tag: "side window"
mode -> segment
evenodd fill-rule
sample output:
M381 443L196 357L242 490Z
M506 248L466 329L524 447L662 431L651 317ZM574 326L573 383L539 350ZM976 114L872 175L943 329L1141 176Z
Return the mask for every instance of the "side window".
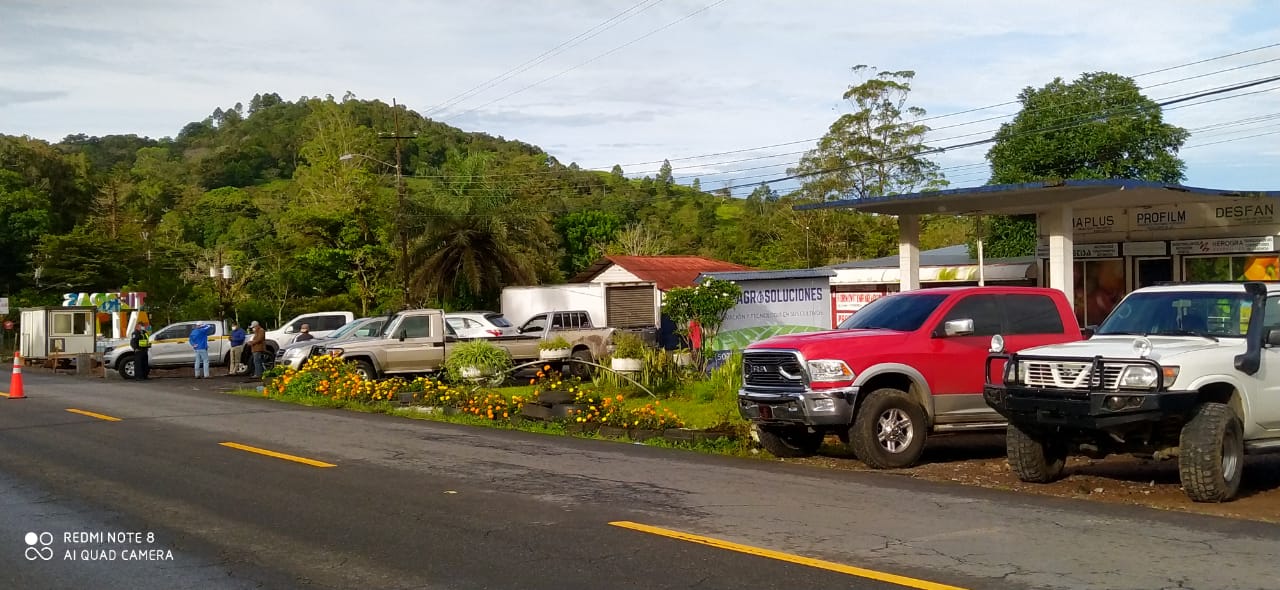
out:
M465 328L465 320L456 317L454 318L446 318L446 322L448 326L451 330L459 330Z
M304 316L299 318L288 326L294 331L300 331L302 324L308 324L311 330L317 330L318 321L321 316Z
M969 295L958 302L945 316L937 328L940 333L946 321L962 319L971 319L974 323L974 332L970 336L991 336L999 333L1002 329L1000 312L996 296L992 295Z
M172 326L157 333L152 340L179 339L185 340L188 339L194 326L191 324L184 324L182 325Z
M576 314L577 319L577 328L587 328L591 327L591 323L589 315L585 313L580 313Z
M430 325L430 316L415 316L406 318L402 324L401 329L406 338L424 338L431 336Z
M1272 296L1267 298L1264 311L1264 318L1263 322L1265 330L1280 328L1280 296ZM1244 319L1247 323L1247 318ZM1264 339L1266 335L1264 332Z
M522 328L522 331L527 332L541 332L546 330L547 324L546 315L539 315L527 321Z
M1012 335L1025 334L1061 334L1065 331L1060 313L1052 298L1045 295L1014 294L1003 296L1004 302L1003 308L1008 322L1008 334Z
M341 328L346 322L346 317L339 315L329 315L325 316L321 316L318 321L319 326L317 327L314 323L312 326L312 330L326 331L332 331Z

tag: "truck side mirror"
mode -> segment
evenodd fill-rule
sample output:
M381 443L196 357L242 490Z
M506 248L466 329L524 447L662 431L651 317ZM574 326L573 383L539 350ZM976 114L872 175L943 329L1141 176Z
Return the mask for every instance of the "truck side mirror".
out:
M1280 328L1271 328L1267 334L1267 342L1268 346L1275 347L1280 346Z
M297 328L291 325L285 328L283 332L286 334L293 334L293 333L297 332Z
M973 334L975 330L973 319L962 319L950 320L944 323L944 334L948 337L961 336L965 336Z
M1097 325L1093 325L1091 326L1087 326L1081 329L1081 334L1082 338L1086 340L1091 338L1096 333Z

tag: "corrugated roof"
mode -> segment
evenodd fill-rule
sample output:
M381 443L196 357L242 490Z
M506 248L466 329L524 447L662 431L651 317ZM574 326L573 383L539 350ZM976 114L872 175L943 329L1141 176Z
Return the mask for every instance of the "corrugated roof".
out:
M969 254L967 245L954 245L920 252L919 265L924 267L947 266L945 267L976 265L978 261ZM865 268L897 268L899 264L899 255L893 255L880 258L841 263L825 267L836 269ZM1011 258L984 258L984 265L1018 264L1029 264L1035 261L1034 256Z
M730 271L702 273L698 279L713 278L732 281L753 280L782 280L787 279L832 277L836 275L836 271L826 268L770 270L756 271Z
M641 280L655 283L658 289L664 291L677 287L693 286L700 273L726 271L747 271L755 269L733 263L696 256L670 255L652 256L620 256L606 256L570 280L573 283L590 282L611 265L620 266Z

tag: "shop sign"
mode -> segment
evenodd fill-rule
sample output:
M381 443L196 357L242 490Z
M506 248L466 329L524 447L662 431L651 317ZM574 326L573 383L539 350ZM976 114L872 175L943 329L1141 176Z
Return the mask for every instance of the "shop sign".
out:
M836 292L832 294L835 304L835 325L837 325L871 302L885 296L884 292Z
M1121 209L1096 210L1084 211L1079 215L1074 216L1073 221L1074 234L1089 234L1125 231L1125 211Z
M1199 211L1193 211L1186 207L1177 205L1143 208L1138 208L1130 210L1131 225L1133 230L1149 230L1172 229L1188 227L1191 220L1196 220L1199 216L1195 214Z
M1073 258L1112 258L1120 256L1120 250L1119 243L1111 243L1085 244L1073 244ZM1050 250L1047 243L1042 242L1037 248L1036 256L1040 258L1048 258Z
M1275 251L1274 236L1264 236L1260 237L1246 237L1172 241L1171 246L1174 254L1185 255L1270 252Z
M1122 244L1123 253L1127 256L1164 256L1168 255L1167 243L1163 241L1141 241L1139 242L1126 242Z

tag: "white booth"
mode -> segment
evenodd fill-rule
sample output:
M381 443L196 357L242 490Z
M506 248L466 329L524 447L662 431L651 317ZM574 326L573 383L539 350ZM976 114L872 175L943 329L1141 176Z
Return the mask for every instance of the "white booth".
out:
M95 352L97 335L96 307L90 306L29 307L21 310L20 353L24 359L41 360L56 357L64 357Z

